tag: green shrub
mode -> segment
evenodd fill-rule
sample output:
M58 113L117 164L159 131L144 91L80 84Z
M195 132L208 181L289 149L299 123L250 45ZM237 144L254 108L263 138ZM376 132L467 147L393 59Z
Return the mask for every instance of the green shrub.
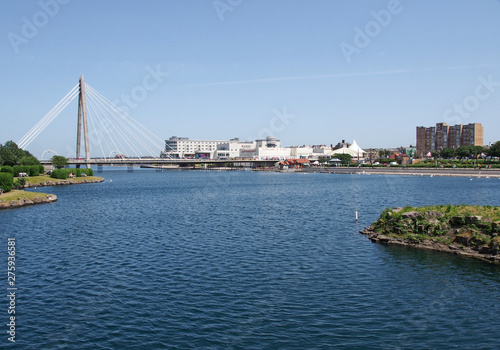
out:
M39 165L16 165L12 167L12 174L17 178L19 173L25 173L29 176L37 176L44 172L43 166Z
M56 169L52 171L52 175L51 176L52 178L61 179L67 179L69 176L69 174L74 173L76 177L81 177L84 173L88 176L93 176L93 170L91 169L70 168L65 168L67 169Z
M22 170L23 166L18 165L14 165L13 168L13 175L16 177L18 177L18 174L23 171Z
M93 169L89 168L87 169L82 169L82 173L83 172L88 176L93 176Z
M60 179L64 179L68 178L70 172L68 172L68 169L56 169L52 171L51 178Z
M14 171L13 167L9 166L2 166L0 170L0 172L9 173L13 175L14 175Z
M18 189L19 188L24 188L24 187L26 183L26 179L22 177L21 178L17 178L15 179L13 184L14 188Z
M3 189L4 192L8 192L12 190L13 184L13 175L9 173L1 172L0 173L0 188Z
M39 166L37 165L30 165L32 166L28 166L28 172L27 172L29 176L36 176L40 175Z

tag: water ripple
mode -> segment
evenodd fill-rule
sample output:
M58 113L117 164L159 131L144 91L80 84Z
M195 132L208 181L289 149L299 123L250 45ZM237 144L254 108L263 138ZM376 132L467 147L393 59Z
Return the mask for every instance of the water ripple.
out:
M400 349L499 348L500 342L494 335L500 324L497 316L500 280L498 267L450 255L373 244L356 231L372 222L385 207L439 203L499 204L498 182L486 179L471 182L466 179L315 174L310 175L238 172L224 173L194 172L108 171L104 175L109 180L101 184L52 188L60 200L54 205L38 206L0 213L4 243L7 236L16 236L18 259L19 348L90 349L310 349ZM354 211L360 212L360 222L354 222Z

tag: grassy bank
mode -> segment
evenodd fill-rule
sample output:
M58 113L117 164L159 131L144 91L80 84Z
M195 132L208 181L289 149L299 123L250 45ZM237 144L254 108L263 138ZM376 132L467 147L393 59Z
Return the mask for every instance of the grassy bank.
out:
M30 187L35 186L45 186L53 184L54 185L60 183L61 179L52 178L48 175L39 175L41 176L26 177L26 182ZM95 176L89 176L85 177L70 178L63 180L71 183L94 182L104 181L104 178Z
M403 245L436 250L447 251L500 263L499 247L500 243L500 207L491 206L444 205L439 206L411 207L387 209L381 214L379 219L361 233L367 234L372 241L382 243Z
M0 209L10 209L33 205L37 204L50 203L57 201L57 196L50 194L41 193L35 192L31 192L19 190L13 190L0 196Z
M1 194L0 197L0 201L9 201L21 199L46 198L48 194L44 193L34 192L25 191L21 190L13 190L9 192Z

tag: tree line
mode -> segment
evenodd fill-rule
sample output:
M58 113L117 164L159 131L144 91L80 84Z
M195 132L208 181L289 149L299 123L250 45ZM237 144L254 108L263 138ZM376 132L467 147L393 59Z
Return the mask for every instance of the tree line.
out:
M2 146L0 143L0 166L24 166L41 165L40 161L28 151L23 149L19 148L17 144L11 140L6 142ZM65 157L56 155L51 158L51 162L54 167L58 168L62 168L66 166L68 159Z
M445 148L441 150L437 150L431 151L432 157L451 158L456 158L454 157L463 158L477 158L483 154L487 156L494 157L500 157L500 140L491 145L489 149L482 146L461 146L455 149L453 148Z
M8 166L23 165L27 166L34 165L40 165L40 161L29 152L18 147L16 143L12 141L8 141L1 145L0 143L0 166Z

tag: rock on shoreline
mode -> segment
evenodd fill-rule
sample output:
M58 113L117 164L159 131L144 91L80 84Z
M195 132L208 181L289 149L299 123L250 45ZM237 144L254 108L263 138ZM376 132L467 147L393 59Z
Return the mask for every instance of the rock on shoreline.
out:
M25 198L19 198L16 200L4 200L0 201L0 209L4 209L17 208L36 204L40 204L56 202L57 200L57 196L53 194L49 194L44 197Z
M104 182L104 178L98 178L96 179L86 179L79 181L72 181L68 179L64 180L52 181L46 181L34 184L30 183L25 184L24 188L37 187L53 186L68 185L78 184L97 183Z

